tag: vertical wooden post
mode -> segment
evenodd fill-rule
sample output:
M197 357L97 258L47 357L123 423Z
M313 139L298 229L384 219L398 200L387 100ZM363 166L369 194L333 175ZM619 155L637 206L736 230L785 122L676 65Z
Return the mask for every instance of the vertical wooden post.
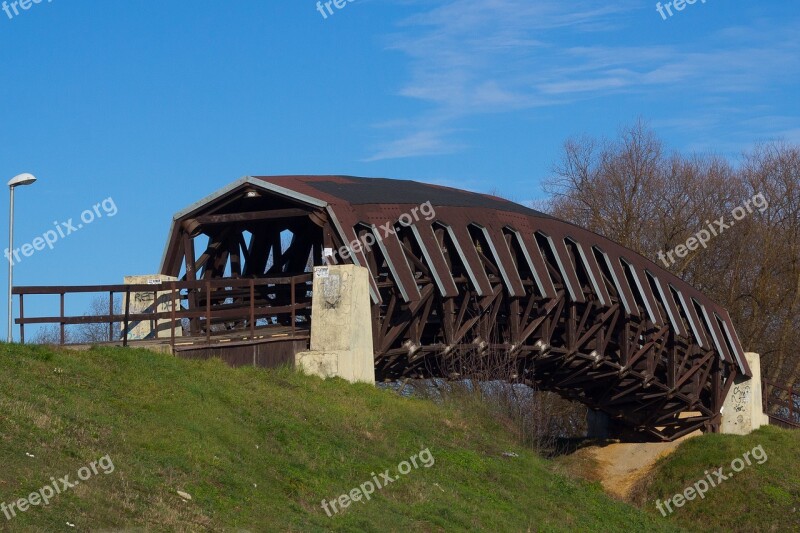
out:
M154 315L154 317L151 321L151 329L153 336L153 338L157 340L159 337L159 329L158 331L159 323L158 314L159 300L158 291L153 290L153 307L152 312Z
M20 309L20 343L25 345L24 322L24 294L20 293L19 295Z
M127 348L128 340L129 321L130 301L130 289L126 286L125 293L125 300L124 321L124 325L123 346Z
M206 331L207 343L210 344L211 340L211 282L207 280L206 285Z
M295 303L296 299L295 294L295 278L293 275L290 279L291 303L291 319L292 333L292 337L294 337L295 331L295 324L296 318Z
M514 345L518 345L521 331L521 319L522 315L521 302L519 297L511 298L510 307L510 317L509 315L510 326L509 330L510 336L510 344ZM425 324L420 324L420 330L424 328Z
M255 292L254 288L255 284L253 278L250 278L249 282L250 294L250 318L249 316L250 324L250 333L251 341L254 340L255 332L255 317L254 308Z
M196 265L195 258L194 240L185 232L183 232L183 243L185 262L186 276L186 280L190 282L197 281ZM197 306L197 298L198 288L189 288L187 291L187 304L190 311L196 310ZM199 334L199 318L194 317L190 319L190 332L193 334Z
M114 295L113 291L109 291L109 342L113 342L113 318L114 312L113 299L113 295Z
M62 290L60 293L60 345L64 346L65 342L65 326L64 322L65 306L65 292Z
M173 353L174 353L175 341L176 315L176 294L175 281L170 282L171 294L170 309L171 307L170 336L170 345Z
M322 248L335 248L334 234L331 226L326 216L324 223L322 227L323 241ZM327 264L332 258L326 258L322 256L323 251L321 254L321 264ZM335 265L338 261L338 254L334 254L332 260Z
M715 358L713 364L711 377L712 381L711 385L712 393L712 408L715 414L714 418L707 424L707 430L713 433L719 433L721 426L721 411L725 400L724 391L727 390L724 386L724 379L722 366L719 359ZM674 376L677 380L677 362L679 358L677 355L677 348L673 346L674 347L670 350L671 358L667 360L671 370L668 370L668 376ZM675 387L674 380L671 385L668 378L668 385L672 391Z

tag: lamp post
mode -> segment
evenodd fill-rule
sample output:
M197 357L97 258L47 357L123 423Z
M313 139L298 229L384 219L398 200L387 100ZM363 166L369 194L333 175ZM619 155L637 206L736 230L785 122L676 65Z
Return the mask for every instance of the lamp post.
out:
M23 173L16 176L9 181L8 184L10 191L10 210L9 233L9 241L8 258L9 262L8 279L8 334L7 343L13 342L13 333L12 329L13 317L13 302L12 297L13 275L13 247L14 225L14 189L18 186L33 184L37 179L31 174L27 173Z

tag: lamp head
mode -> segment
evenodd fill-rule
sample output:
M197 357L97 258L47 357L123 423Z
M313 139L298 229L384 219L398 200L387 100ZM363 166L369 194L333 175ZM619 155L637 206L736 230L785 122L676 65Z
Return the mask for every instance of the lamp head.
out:
M23 173L18 175L13 178L8 182L8 186L12 188L17 186L34 184L33 183L37 180L32 174L28 173Z

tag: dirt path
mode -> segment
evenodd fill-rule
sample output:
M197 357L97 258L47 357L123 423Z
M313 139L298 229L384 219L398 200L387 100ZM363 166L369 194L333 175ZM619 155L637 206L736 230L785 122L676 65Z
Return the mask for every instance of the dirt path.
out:
M664 443L616 443L603 446L591 446L575 452L592 460L596 465L596 473L607 493L628 501L631 489L638 481L648 475L657 461L673 452L684 439L693 437L688 436L674 442Z

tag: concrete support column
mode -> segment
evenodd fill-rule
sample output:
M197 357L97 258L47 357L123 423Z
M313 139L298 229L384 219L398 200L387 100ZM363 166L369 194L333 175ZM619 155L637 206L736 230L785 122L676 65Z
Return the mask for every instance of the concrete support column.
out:
M374 384L375 378L368 272L366 268L353 265L334 265L314 268L310 351L296 353L295 366L310 374L324 378L337 377L353 382L365 382Z
M171 302L171 291L162 291L158 289L163 282L177 281L177 277L156 274L152 275L124 276L124 284L129 285L133 284L152 285L153 291L130 293L131 301L129 305L129 313L134 314L171 312L172 308L178 302ZM158 338L171 338L170 326L172 322L168 319L161 320L131 321L128 327L128 340L136 340ZM175 327L175 336L182 336L182 330L179 322ZM122 300L121 314L124 314L126 303L126 297L123 293ZM121 332L124 329L124 324L120 323Z
M764 412L762 402L762 382L760 364L760 355L755 353L746 353L745 357L752 372L752 378L741 376L737 377L726 398L722 410L721 433L745 435L758 428L769 423L768 417Z

